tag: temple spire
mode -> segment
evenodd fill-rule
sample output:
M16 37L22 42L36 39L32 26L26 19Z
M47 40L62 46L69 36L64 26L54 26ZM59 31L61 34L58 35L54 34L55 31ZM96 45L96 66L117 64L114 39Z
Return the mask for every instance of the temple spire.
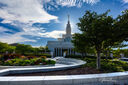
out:
M68 13L68 23L70 23L70 15Z
M71 29L70 22L69 17L70 19L69 13L68 15L68 22L66 28L66 35L71 35Z
M69 22L70 15L68 13L68 20Z

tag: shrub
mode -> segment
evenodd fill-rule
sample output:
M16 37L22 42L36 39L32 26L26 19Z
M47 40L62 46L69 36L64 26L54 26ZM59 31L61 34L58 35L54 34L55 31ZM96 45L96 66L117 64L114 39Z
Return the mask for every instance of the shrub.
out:
M48 57L44 56L42 56L40 57L46 59Z
M0 65L3 65L3 63L4 62L0 61Z
M96 56L91 56L85 55L87 56L77 55L67 55L64 57L69 58L81 58L79 59L87 58L91 58L96 59Z
M30 65L31 64L30 60L24 60L25 65Z
M4 56L3 54L4 60L12 59L19 58L20 58L21 55L17 54L5 54Z
M28 53L24 55L27 56L36 56L40 57L41 56L45 56L49 58L51 58L51 55L47 53L40 53L36 54L32 53Z
M30 63L31 65L35 65L35 59L30 59Z
M23 61L20 59L12 59L13 64L14 66L18 66L22 64L19 64Z
M112 57L108 56L110 57L102 56L101 59L112 59Z
M121 61L117 59L111 60L113 59L101 59L101 69L100 70L104 72L115 72L124 71L128 71L128 63L123 61ZM85 67L89 67L96 68L96 59L94 58L89 57L87 58L82 59L87 62L84 66Z
M2 55L0 55L0 61L3 62L4 60L4 56Z
M96 59L92 58L84 58L83 60L87 62L87 63L83 66L88 67L96 68Z
M26 56L26 58L31 59L36 58L36 56Z
M128 70L128 64L126 62L118 60L113 60L115 61L111 60L105 60L101 62L101 67L103 71L108 72L115 72L124 71Z
M87 58L96 59L96 56L86 56L83 58Z
M51 58L51 55L46 53L45 53L41 55L37 55L40 56L46 56L47 58Z
M53 60L47 60L44 58L35 58L28 60L30 59L25 59L17 58L15 59L9 59L4 62L5 63L0 62L0 65L4 64L2 65L13 66L23 66L34 65L38 65L43 64L41 65L51 64L55 64L55 61Z
M20 56L21 59L27 59L27 57L25 56Z
M82 58L82 56L80 55L66 55L65 58Z
M54 64L57 63L53 60L47 60L47 64Z
M12 60L6 60L4 63L5 66L12 66L13 64Z

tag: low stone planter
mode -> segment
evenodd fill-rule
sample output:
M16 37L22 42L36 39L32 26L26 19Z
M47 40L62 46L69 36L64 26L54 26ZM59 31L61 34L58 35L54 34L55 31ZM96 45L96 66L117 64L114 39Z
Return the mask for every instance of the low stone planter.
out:
M41 85L127 85L128 83L128 72L118 72L114 73L110 73L96 74L80 75L74 75L58 76L31 76L23 77L25 76L19 77L0 77L0 85L38 85L36 84Z
M54 65L50 65L42 66L0 66L1 67L5 70L0 70L0 76L8 75L9 74L23 73L27 73L42 72L46 72L51 71L62 70L74 68L78 67L86 63L85 61L75 59L67 58L60 57L56 58L56 63L58 64ZM5 67L6 69L3 68Z

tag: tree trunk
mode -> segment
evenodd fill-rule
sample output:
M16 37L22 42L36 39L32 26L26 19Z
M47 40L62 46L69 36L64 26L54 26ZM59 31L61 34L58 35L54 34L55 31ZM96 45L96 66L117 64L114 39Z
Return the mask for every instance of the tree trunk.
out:
M100 51L97 51L97 69L100 69Z

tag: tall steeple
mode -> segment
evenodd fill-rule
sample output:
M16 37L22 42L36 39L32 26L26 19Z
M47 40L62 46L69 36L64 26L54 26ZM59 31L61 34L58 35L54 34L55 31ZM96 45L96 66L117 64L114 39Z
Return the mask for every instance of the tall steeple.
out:
M71 31L70 20L69 21L70 16L68 14L68 22L66 28L66 35L71 35Z
M70 25L70 19L69 21L70 15L68 15L68 22Z

